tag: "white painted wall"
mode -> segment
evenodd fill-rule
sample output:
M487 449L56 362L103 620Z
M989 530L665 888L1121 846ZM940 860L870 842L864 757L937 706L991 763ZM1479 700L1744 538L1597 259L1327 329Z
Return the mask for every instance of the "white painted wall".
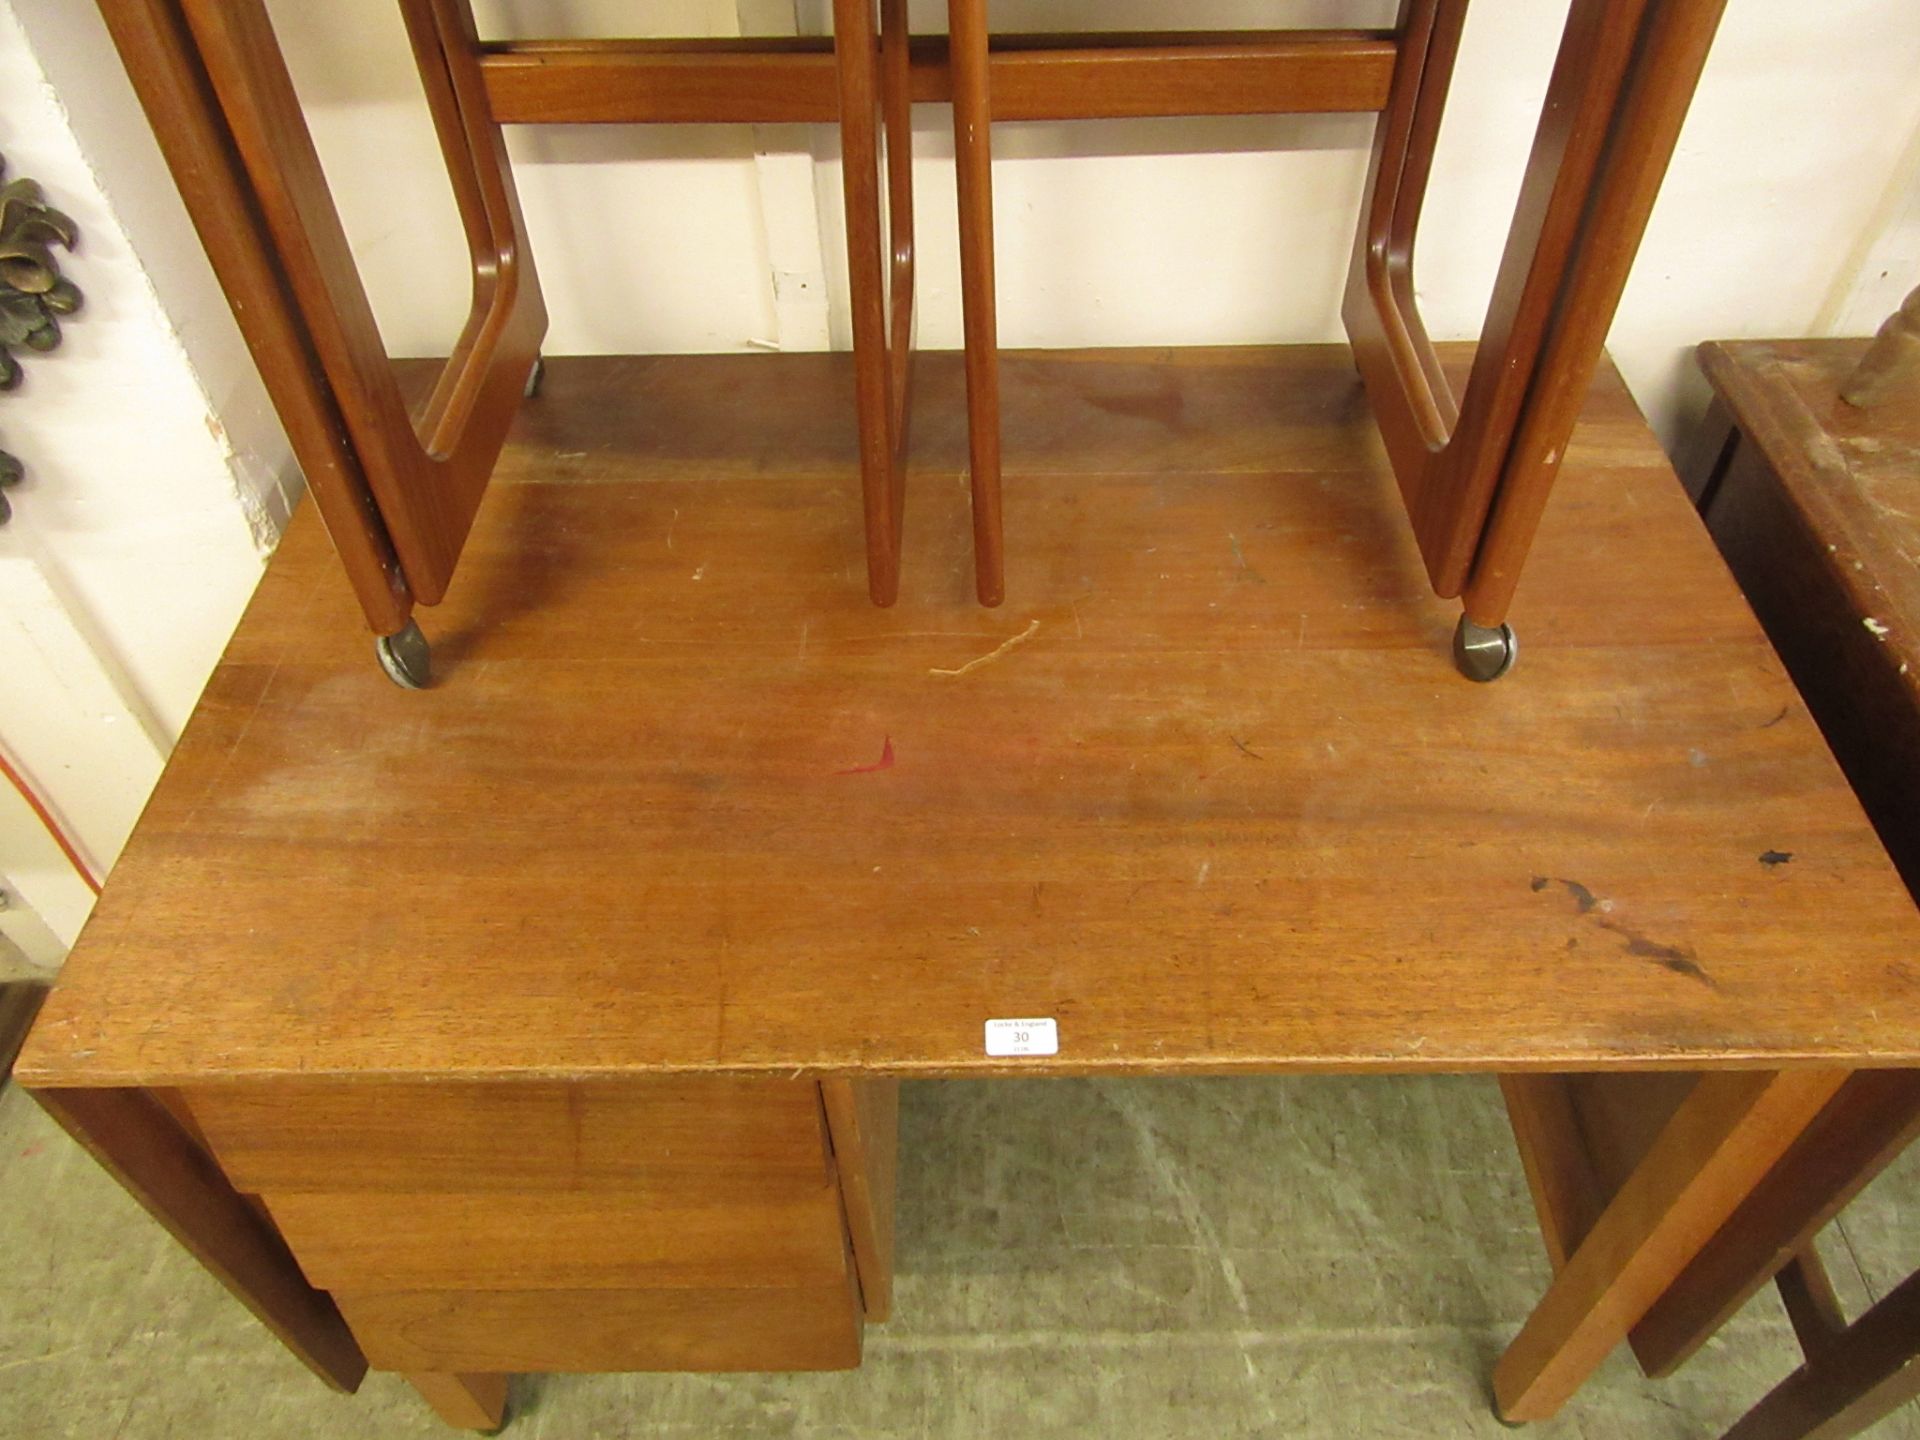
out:
M32 175L81 226L81 245L62 265L88 297L58 352L26 358L26 385L0 399L0 443L27 463L28 479L12 493L14 519L0 530L0 746L31 774L97 870L116 857L261 571L297 486L277 424L92 6L64 0L15 0L0 6L0 145L15 175ZM91 896L9 787L0 786L0 936L40 964L56 959L89 912Z
M278 428L92 5L82 0L0 0L0 151L45 183L87 232L71 271L93 301L60 354L35 364L27 391L0 399L0 439L34 467L0 547L0 741L36 771L99 864L112 859L242 607L298 488ZM1920 276L1920 13L1916 0L1733 0L1612 337L1614 354L1669 445L1683 441L1703 396L1686 354L1701 338L1870 331ZM1372 122L1355 116L998 126L995 139L1002 338L1010 347L1338 340L1338 306ZM515 132L510 143L553 319L552 353L817 348L846 341L837 139L829 127L573 128ZM391 0L271 0L391 350L401 355L444 353L466 310L459 233ZM1477 0L1438 169L1417 279L1432 331L1443 338L1473 335L1484 307L1568 0ZM476 0L488 35L824 33L827 0ZM1382 24L1391 0L998 0L992 18L1000 30ZM947 111L929 106L916 115L924 345L957 347L961 335ZM26 892L33 906L0 911L0 933L42 956L72 936L87 901L21 808L0 794L0 888ZM942 28L940 0L912 0L916 29Z
M1686 354L1699 339L1870 329L1920 271L1920 53L1920 5L1911 0L1734 0L1617 322L1611 348L1667 440L1679 439L1704 398ZM1011 346L1337 340L1337 307L1372 125L1364 116L1003 125L995 133L1002 341ZM817 226L837 340L844 343L838 176L830 132L743 127L632 130L579 127L516 132L511 145L550 304L555 353L723 350L809 342L807 329L782 333L769 237ZM444 351L463 314L457 234L388 0L274 1L390 341L405 354ZM1474 334L1483 311L1568 0L1476 0L1422 244L1419 283L1432 330L1444 339ZM682 0L636 7L628 0L477 0L488 35L721 34L748 28L824 30L821 0ZM995 0L997 29L1370 25L1392 19L1389 0ZM947 110L925 106L916 117L924 345L953 348L961 338ZM767 183L770 156L813 165L812 188ZM944 5L914 0L915 28L942 29ZM1862 281L1875 264L1891 277L1878 289Z

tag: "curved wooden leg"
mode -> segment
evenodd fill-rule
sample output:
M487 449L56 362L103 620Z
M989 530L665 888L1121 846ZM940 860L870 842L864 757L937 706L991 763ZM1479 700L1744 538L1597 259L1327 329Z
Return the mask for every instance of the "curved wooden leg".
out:
M1726 0L1574 0L1470 378L1456 407L1413 306L1412 251L1465 12L1465 0L1405 0L1402 59L1376 141L1368 201L1343 311L1355 355L1436 594L1464 596L1467 619L1489 631L1503 625L1519 571L1565 450Z
M272 250L413 596L422 604L436 604L444 595L545 333L546 315L525 241L501 131L490 111L480 70L478 37L463 0L402 0L401 8L470 248L472 304L452 358L417 425L398 383L264 0L176 0L197 57L251 186Z
M982 605L997 606L1004 599L1004 558L1001 491L1001 444L993 231L990 125L989 32L985 0L948 0L966 357L973 520L977 596Z

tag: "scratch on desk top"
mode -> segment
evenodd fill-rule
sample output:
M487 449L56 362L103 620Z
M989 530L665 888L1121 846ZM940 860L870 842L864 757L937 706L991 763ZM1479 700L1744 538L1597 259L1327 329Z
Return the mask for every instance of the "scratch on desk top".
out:
M1039 631L1041 622L1034 618L1021 633L1010 637L992 651L954 669L930 668L929 673L936 676L949 677L958 677L998 659L1013 649L1029 640Z

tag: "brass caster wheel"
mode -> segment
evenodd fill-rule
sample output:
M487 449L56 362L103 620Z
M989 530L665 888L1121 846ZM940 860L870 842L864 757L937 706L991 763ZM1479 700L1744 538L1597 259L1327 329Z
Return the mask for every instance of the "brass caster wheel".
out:
M523 398L531 400L538 395L543 385L545 374L544 357L537 356L523 388Z
M1454 634L1453 655L1456 666L1462 675L1477 683L1489 683L1499 679L1512 669L1517 657L1517 639L1511 627L1503 623L1497 627L1486 627L1476 624L1463 615Z
M429 642L416 623L410 621L405 628L391 635L378 637L375 643L376 654L381 668L395 684L410 690L422 690L429 685L431 655Z

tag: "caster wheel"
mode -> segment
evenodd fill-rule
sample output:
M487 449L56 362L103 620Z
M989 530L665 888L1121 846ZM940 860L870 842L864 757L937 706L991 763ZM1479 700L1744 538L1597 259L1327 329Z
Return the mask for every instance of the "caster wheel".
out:
M416 623L410 622L405 628L391 635L377 638L375 644L376 654L381 668L394 683L406 689L421 690L429 685L431 655L428 641Z
M544 381L545 371L544 357L537 357L523 388L523 399L533 399L539 394Z
M1517 639L1511 627L1505 624L1495 627L1480 626L1463 615L1454 633L1453 654L1456 666L1462 675L1477 683L1491 683L1511 671L1517 657Z

